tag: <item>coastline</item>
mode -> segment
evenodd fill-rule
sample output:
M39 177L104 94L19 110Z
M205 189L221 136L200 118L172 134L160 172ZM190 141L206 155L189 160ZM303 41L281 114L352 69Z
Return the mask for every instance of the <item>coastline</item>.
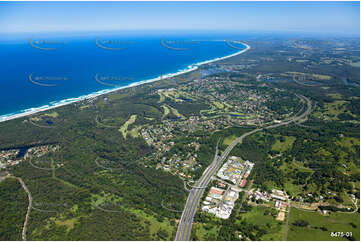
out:
M243 53L247 51L251 48L248 44L242 42L238 42L247 47L244 49L229 55L208 60L189 65L186 69L173 73L171 73L154 78L140 81L121 87L117 87L112 89L108 89L102 90L92 93L74 98L70 98L58 101L50 102L50 104L45 105L38 107L22 110L17 113L13 113L7 114L0 116L0 122L3 122L31 115L66 105L82 101L121 90L127 88L138 86L144 84L155 82L165 78L173 77L197 70L200 66L222 60L230 58L238 55Z

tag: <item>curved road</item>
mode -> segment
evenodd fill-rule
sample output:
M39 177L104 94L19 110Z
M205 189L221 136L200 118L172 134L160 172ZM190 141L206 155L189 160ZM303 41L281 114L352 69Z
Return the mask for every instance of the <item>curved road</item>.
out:
M22 238L25 242L26 240L26 231L27 225L29 218L30 212L32 205L32 199L31 194L29 190L26 186L22 179L20 177L16 178L18 179L26 193L27 193L29 202L28 205L27 211L23 227L22 236Z
M213 161L206 169L203 173L201 178L196 182L195 186L196 188L191 189L184 209L181 218L179 222L176 236L175 241L189 241L191 233L193 219L197 209L200 200L205 190L212 177L220 167L223 163L233 148L239 143L241 143L244 138L265 128L270 129L289 124L298 121L302 119L311 113L312 107L311 101L307 98L301 95L297 95L302 101L307 103L307 109L300 115L292 118L283 122L264 127L264 128L258 128L246 133L239 137L230 144L222 154L221 156L218 156L219 151L218 146L219 141L218 141L215 155Z
M26 230L29 218L31 207L32 209L32 198L31 194L29 190L23 181L20 177L10 176L6 176L5 179L8 178L14 178L18 180L27 194L28 195L28 199L29 201L26 216L24 222L22 233L22 240L26 241Z

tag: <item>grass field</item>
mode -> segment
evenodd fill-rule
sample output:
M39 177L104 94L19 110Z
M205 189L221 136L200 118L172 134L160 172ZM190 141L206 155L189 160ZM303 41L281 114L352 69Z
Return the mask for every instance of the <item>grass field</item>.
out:
M165 118L170 112L169 108L165 105L160 106L164 109L164 112L162 118Z
M119 130L119 133L120 131L125 139L127 135L127 132L128 126L134 123L136 119L137 115L131 115L131 117L123 124Z
M225 106L221 103L217 101L214 101L213 104L219 109L223 109L224 107Z
M161 103L165 101L165 97L162 93L158 92L158 94L160 97L159 101L157 102L160 103Z
M343 113L345 110L346 109L344 105L345 103L346 105L347 101L340 100L338 101L333 101L335 102L325 104L325 106L324 106L328 113L335 115L337 115Z
M202 241L207 240L211 238L217 238L217 235L220 228L220 226L205 224L199 223L197 223L193 225L195 230L196 232L197 238Z
M290 136L284 136L285 140L284 142L281 142L278 138L275 144L273 144L272 149L273 150L281 152L283 152L291 148L293 144L293 143L296 139L296 137Z
M119 210L126 210L131 213L135 215L141 222L142 226L149 227L149 231L152 238L152 240L158 240L159 238L157 234L160 230L166 232L164 238L161 240L174 240L173 236L176 230L176 226L172 225L169 219L158 220L156 217L151 214L148 214L141 210L122 206L119 204L122 202L122 198L108 193L103 193L101 194L93 194L91 202L93 206L97 206L102 207L102 204L107 202L117 204L119 205ZM45 228L50 229L51 222L55 223L57 230L61 227L65 228L68 232L73 229L77 222L79 221L80 217L74 217L68 220L63 214L56 218L50 217L47 224ZM35 229L32 234L35 237L39 235L39 230ZM109 217L113 214L109 212ZM117 208L113 208L114 211Z
M335 139L335 144L339 147L341 147L341 150L339 156L339 161L347 165L348 169L350 169L351 173L357 173L360 171L360 167L355 165L353 162L349 162L348 156L355 148L353 147L358 147L360 146L360 142L359 139L352 137L343 137L336 140Z
M73 229L75 224L78 220L78 218L73 218L65 220L56 220L53 218L51 218L49 219L54 221L56 225L63 226L65 226L67 231L69 232L72 228Z
M325 120L338 120L338 115L344 113L344 112L349 114L353 116L350 111L347 110L347 107L348 101L340 100L335 100L334 102L330 103L326 103L321 110L319 110L312 115L316 117L316 118L320 118L324 117Z
M330 93L325 96L327 96L337 100L342 99L342 95L338 93Z
M311 77L315 79L322 80L330 80L331 78L331 76L318 74L300 73L302 72L286 72L287 74L294 75L305 76L307 79L307 77Z
M227 146L231 144L237 137L238 136L233 135L226 137L223 141L223 145L227 145Z
M54 111L55 112L47 113L43 114L42 116L52 117L55 118L59 117L59 114L58 113Z
M301 172L309 172L312 174L314 171L311 169L305 167L304 168L302 163L297 161L293 161L290 163L283 163L281 167L279 168L285 173L290 173L295 169ZM297 196L298 194L302 194L304 193L300 185L296 185L292 183L293 181L293 179L289 177L288 176L285 180L284 187L287 192L292 196ZM311 186L308 187L311 188Z
M318 240L316 241L325 240L347 240L347 238L341 238L331 237L330 234L332 232L352 232L354 239L360 241L360 215L357 213L333 213L329 215L322 215L317 212L313 212L303 211L293 208L292 208L287 240ZM301 219L306 221L310 224L306 227L298 227L292 224L294 222ZM323 231L318 227L323 227L327 228L327 231ZM353 223L354 227L350 224Z
M154 240L157 238L155 234L160 230L166 231L167 235L164 239L165 240L173 240L172 234L176 232L175 231L177 227L171 225L169 220L167 219L162 220L164 221L160 221L155 217L144 212L144 211L136 209L130 209L126 208L126 209L134 214L140 219L142 220L143 225L148 224L149 226L149 230L150 234L154 236Z
M300 186L298 185L293 184L292 181L293 180L287 180L284 184L285 190L292 196L296 196L301 193L302 193L302 190Z
M139 135L139 130L140 130L142 126L138 126L129 131L129 133L133 138L137 138Z
M112 194L106 193L102 192L104 193L92 195L92 204L98 206L105 202L121 202L122 200L122 198L114 195Z
M260 240L283 240L283 227L285 226L285 222L280 222L278 221L271 215L269 213L270 210L274 210L273 208L269 208L262 206L254 206L251 211L241 215L242 219L245 219L247 223L251 223L255 225L257 225L266 230L266 234L261 237Z
M183 100L178 97L180 97L179 93L175 90L171 90L169 91L165 91L161 94L164 95L166 97L171 99L175 101L176 102L183 102Z

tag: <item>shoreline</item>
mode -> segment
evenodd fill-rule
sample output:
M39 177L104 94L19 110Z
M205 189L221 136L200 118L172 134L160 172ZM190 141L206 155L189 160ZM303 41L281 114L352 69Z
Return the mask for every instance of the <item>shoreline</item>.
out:
M155 78L139 81L122 87L118 87L111 89L106 89L84 95L74 98L62 99L64 100L50 102L49 104L38 107L32 108L27 109L19 111L19 113L13 113L2 115L0 117L0 122L3 122L23 117L33 115L33 114L53 109L59 107L97 97L103 95L118 91L127 88L135 87L144 84L146 84L158 81L162 79L173 77L187 73L197 70L200 66L222 60L230 58L238 55L243 53L247 51L251 48L248 44L242 42L238 42L247 47L246 48L235 53L226 56L214 58L214 59L204 61L189 65L188 68L179 71L174 73L169 73L165 75L161 75Z

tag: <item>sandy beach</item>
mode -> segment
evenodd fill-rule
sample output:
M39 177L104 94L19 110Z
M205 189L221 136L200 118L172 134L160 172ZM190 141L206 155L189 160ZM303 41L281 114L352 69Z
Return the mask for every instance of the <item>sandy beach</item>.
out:
M251 47L245 43L241 42L236 42L242 44L246 46L246 48L235 53L230 55L224 56L201 62L189 65L187 69L181 70L177 72L164 75L151 79L149 79L133 83L126 86L113 88L114 89L107 89L95 92L87 95L83 95L75 98L70 98L55 102L51 102L50 105L46 105L29 109L23 110L17 113L8 114L0 116L0 122L3 122L14 119L27 116L52 109L84 100L94 98L106 94L127 88L138 86L144 84L155 82L164 79L184 74L193 71L198 70L199 66L211 63L233 57L248 51Z

